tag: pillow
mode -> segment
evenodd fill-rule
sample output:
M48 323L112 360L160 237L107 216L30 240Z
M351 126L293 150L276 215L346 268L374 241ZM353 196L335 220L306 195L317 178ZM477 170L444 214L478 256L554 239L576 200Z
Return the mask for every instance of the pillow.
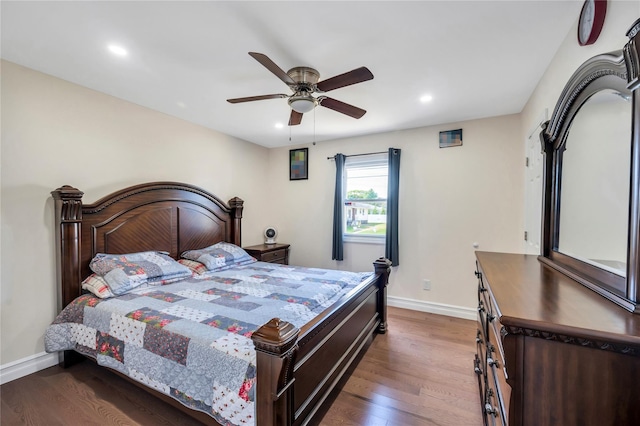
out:
M194 260L184 259L179 259L178 262L189 268L193 273L193 279L205 279L214 276L219 272L229 269L233 267L240 266L256 262L256 260L252 258L245 261L242 261L234 265L225 268L221 268L213 270L209 270L206 265L200 262Z
M149 251L145 252L118 255L98 253L90 263L90 269L105 280L110 291L115 295L123 294L143 284L153 284L158 285L176 281L193 275L191 270L180 264L164 252Z
M220 242L211 246L197 250L192 250L182 253L181 257L185 259L193 260L204 264L209 272L214 271L221 271L236 266L244 265L256 262L256 259L252 257L243 249L233 244L224 242Z
M183 265L189 268L194 274L199 275L209 272L206 266L202 263L194 260L184 259L179 259L178 262Z
M82 288L90 292L99 298L109 298L114 296L110 290L106 282L103 278L93 273L82 282Z
M93 273L82 282L82 289L87 290L97 297L103 299L110 298L115 296L110 290L108 285L104 278ZM181 277L179 278L169 279L165 279L158 281L150 281L135 288L136 291L145 289L152 286L168 284L185 279Z

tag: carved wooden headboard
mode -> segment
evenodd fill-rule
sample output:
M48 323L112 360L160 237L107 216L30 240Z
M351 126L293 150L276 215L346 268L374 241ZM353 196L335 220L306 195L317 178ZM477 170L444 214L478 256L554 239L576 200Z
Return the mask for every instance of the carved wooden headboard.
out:
M83 192L71 186L64 186L51 192L55 202L57 269L60 307L65 306L81 293L81 281L90 274L89 263L96 253L128 253L152 250L167 251L175 259L186 250L201 248L224 240L241 246L241 224L243 200L233 197L227 205L215 196L195 186L173 182L155 182L130 187L106 196L92 204L82 204Z

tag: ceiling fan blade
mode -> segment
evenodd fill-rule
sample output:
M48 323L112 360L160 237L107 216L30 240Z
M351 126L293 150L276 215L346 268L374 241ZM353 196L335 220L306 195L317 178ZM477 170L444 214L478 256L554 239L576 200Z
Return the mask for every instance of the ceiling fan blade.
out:
M253 96L249 97L237 98L228 99L226 100L230 103L238 103L254 101L270 99L288 98L288 95L282 94L271 94L269 95Z
M366 112L365 110L332 98L326 97L321 97L317 99L321 106L325 107L357 119L361 118Z
M303 114L293 110L291 110L290 120L289 121L288 125L290 126L297 125L301 124L301 119L302 121Z
M339 88L355 84L373 79L374 77L370 70L365 67L361 67L350 71L330 78L317 83L316 88L322 92L327 92Z
M266 68L270 71L280 79L287 85L295 85L296 83L290 76L269 58L265 55L260 53L254 52L249 52L250 57L251 56L259 62Z

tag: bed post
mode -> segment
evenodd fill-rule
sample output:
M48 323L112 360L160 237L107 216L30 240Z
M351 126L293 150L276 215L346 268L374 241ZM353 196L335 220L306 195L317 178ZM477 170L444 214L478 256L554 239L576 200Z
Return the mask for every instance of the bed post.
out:
M377 331L382 334L386 333L387 327L387 286L391 269L392 262L385 258L380 258L373 263L375 272L379 276L377 281L378 289L378 299L377 303L378 307L378 312L381 320L379 325Z
M55 229L57 272L58 304L59 311L81 294L81 275L80 268L82 205L83 192L67 184L51 192L54 199ZM65 368L80 362L84 358L74 351L66 350L59 364Z
M51 192L53 198L56 224L56 260L58 264L57 271L57 283L59 291L59 311L81 294L81 277L80 266L82 207L82 200L83 192L67 184Z
M256 425L261 426L283 426L293 424L294 419L292 387L293 381L293 370L297 348L297 341L299 329L287 322L274 318L258 329L251 337L255 346L257 358L256 362L257 376L255 400L256 404Z
M233 243L238 246L241 246L241 222L243 210L243 205L244 201L237 197L233 197L228 203L232 210L232 214L231 215L233 219L232 226L232 231Z

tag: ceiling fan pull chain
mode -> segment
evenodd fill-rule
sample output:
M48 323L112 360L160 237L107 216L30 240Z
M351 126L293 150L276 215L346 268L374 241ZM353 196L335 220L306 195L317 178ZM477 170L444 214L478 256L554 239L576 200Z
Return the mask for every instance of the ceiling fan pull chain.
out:
M313 113L314 117L313 118L313 143L312 143L315 147L316 143L316 112L314 108Z

